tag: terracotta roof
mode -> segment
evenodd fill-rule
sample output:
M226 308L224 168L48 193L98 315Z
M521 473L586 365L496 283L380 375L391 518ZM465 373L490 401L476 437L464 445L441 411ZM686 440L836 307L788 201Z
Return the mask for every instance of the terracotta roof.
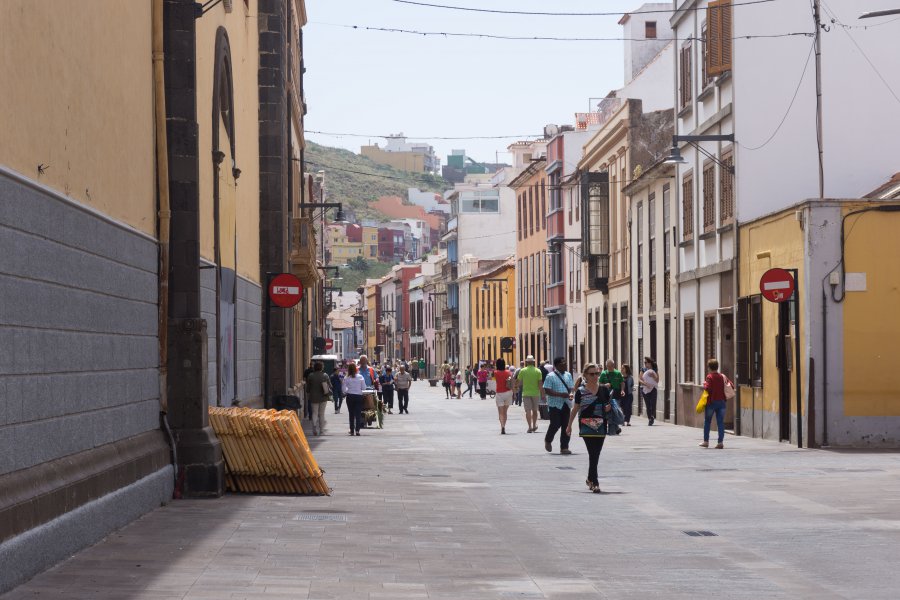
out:
M886 199L896 199L900 198L900 172L893 175L887 182L864 196L865 198Z
M418 205L404 204L403 199L398 196L384 196L373 202L369 202L369 207L383 214L392 219L412 218L422 220L428 223L429 227L438 229L440 226L440 217L426 213L424 208Z

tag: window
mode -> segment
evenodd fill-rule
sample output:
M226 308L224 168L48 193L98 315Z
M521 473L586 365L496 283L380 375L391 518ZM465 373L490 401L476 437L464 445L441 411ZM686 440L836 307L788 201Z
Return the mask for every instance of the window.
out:
M649 236L648 253L649 275L649 310L653 312L656 308L656 262L657 258L656 245L656 229L655 225L656 203L655 193L650 193L648 199L648 228Z
M625 303L621 306L620 313L621 350L619 357L619 362L621 363L629 360L629 350L628 317L628 310L627 303Z
M701 63L701 89L705 89L712 80L708 72L709 48L707 29L705 22L701 29L702 58Z
M692 46L690 40L681 47L679 61L679 68L680 108L685 108L690 105L693 97L692 92L692 71L691 54Z
M671 249L672 239L671 235L670 194L670 189L669 184L664 184L662 195L663 207L663 233L664 289L664 307L669 309L671 301L671 283L670 279Z
M498 303L499 307L498 311L499 317L499 325L502 329L503 325L503 289L498 287ZM508 292L508 283L507 285L507 294Z
M684 373L683 377L685 382L693 382L695 369L694 364L694 316L684 316L684 323L683 349L684 355Z
M517 217L517 225L518 239L521 240L523 236L523 229L522 224L524 213L523 195L521 193L517 199L518 206Z
M737 324L737 360L735 377L738 383L755 387L762 387L762 304L760 295L756 295L738 299Z
M643 299L643 275L644 271L643 264L644 249L643 238L643 228L644 224L643 213L643 203L638 203L636 213L637 211L637 306L638 312L642 312L644 306Z
M704 163L703 176L703 227L704 233L714 231L716 222L715 215L715 165L712 160L708 160Z
M527 190L528 198L527 214L528 218L528 235L534 234L534 201L533 190L530 186Z
M704 316L704 363L711 359L716 358L717 345L716 332L716 313L709 313Z
M484 190L482 191L476 191L462 192L460 195L460 212L465 213L499 213L499 190Z
M687 241L693 239L693 224L694 220L693 213L693 174L689 171L684 177L682 181L683 222L682 233L683 231L683 240Z
M722 154L721 162L724 165L719 168L720 196L720 225L726 225L731 224L734 219L734 175L732 171L734 167L734 152L730 149Z
M655 39L657 36L657 23L654 21L646 21L645 24L645 38L650 39Z
M587 311L587 332L588 356L588 361L592 362L596 362L594 356L594 352L593 339L591 335L593 328L593 311Z
M732 0L712 0L708 6L708 19L707 23L708 39L707 71L710 76L720 75L732 69Z
M542 179L540 184L541 202L541 210L539 218L539 229L545 228L546 224L546 180Z

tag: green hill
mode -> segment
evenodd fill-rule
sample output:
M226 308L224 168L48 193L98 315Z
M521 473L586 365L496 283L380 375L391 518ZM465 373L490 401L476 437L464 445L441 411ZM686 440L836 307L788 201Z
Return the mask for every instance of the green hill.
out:
M320 145L308 140L305 152L306 170L312 174L323 169L326 173L326 193L330 202L343 202L345 206L351 208L358 219L387 220L385 216L370 209L366 203L376 200L382 196L393 195L407 198L407 188L414 187L425 191L442 192L452 187L442 177L399 170L375 162L367 158L347 150Z

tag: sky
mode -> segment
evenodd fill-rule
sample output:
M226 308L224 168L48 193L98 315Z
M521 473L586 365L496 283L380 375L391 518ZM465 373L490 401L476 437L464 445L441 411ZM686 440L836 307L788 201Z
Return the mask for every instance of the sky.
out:
M591 98L599 99L623 84L623 41L572 41L506 40L429 36L365 30L361 27L399 28L417 31L483 33L495 35L622 38L619 16L540 16L475 13L405 4L391 0L306 0L309 23L304 29L305 90L308 106L305 124L309 141L359 152L362 145L385 142L380 136L400 133L433 144L443 166L451 149L464 149L473 160L511 162L505 147L525 135L539 136L546 124L574 124L574 113L589 111ZM640 1L596 0L422 0L436 4L507 10L557 12L623 12L641 7ZM437 137L512 136L504 139L441 140ZM364 137L324 135L312 131L362 135Z

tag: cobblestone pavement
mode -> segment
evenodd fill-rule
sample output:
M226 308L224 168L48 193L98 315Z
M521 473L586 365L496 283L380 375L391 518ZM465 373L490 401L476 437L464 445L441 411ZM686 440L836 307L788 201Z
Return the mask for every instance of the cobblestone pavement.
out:
M527 434L521 407L510 409L509 435L500 435L493 401L442 399L443 392L419 382L413 391L409 415L387 415L385 430L364 430L360 438L345 435L346 415L331 415L327 435L310 439L334 493L328 498L228 495L220 500L172 502L4 596L4 600L33 598L100 599L346 599L667 598L811 598L894 599L900 596L900 453L803 451L785 444L728 436L725 450L698 449L699 430L663 424L649 428L641 418L621 436L609 439L600 459L602 495L590 494L585 485L587 459L581 440L573 439L571 456L545 452L542 441L548 422L540 421L541 434Z

